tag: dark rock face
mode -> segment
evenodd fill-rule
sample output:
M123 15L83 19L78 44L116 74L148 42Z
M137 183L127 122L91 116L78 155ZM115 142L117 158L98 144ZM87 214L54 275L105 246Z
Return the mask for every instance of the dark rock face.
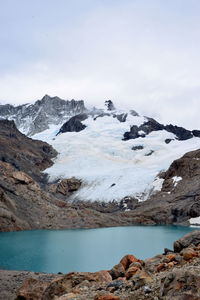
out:
M137 151L135 150L140 150L144 149L144 146L140 145L136 145L138 146L134 146L133 145L132 150Z
M42 99L37 101L33 104L30 105L28 104L17 106L16 107L8 104L6 105L0 105L0 119L5 119L14 120L17 127L28 135L30 136L43 131L49 128L49 124L54 124L56 125L63 121L64 122L72 116L82 113L86 111L83 100L78 101L72 100L69 101L61 99L58 97L52 97L45 95Z
M110 100L106 100L105 102L105 106L106 106L108 111L116 110L115 109L113 102Z
M60 129L57 135L61 133L70 132L78 132L84 130L86 127L86 125L82 124L81 121L87 120L88 116L87 114L80 114L75 116L70 119L65 123L63 125Z
M192 138L193 136L200 137L200 131L196 130L191 131L187 130L182 127L171 125L166 125L166 126L159 123L155 120L151 118L148 118L147 117L148 121L139 126L134 125L131 127L129 132L125 132L124 136L124 140L134 139L140 137L144 137L153 131L165 130L174 134L175 134L178 140L186 140ZM172 140L168 139L164 142L168 143Z
M7 163L10 163L16 170L23 171L31 175L33 178L38 179L42 177L40 171L45 169L53 164L51 159L57 155L56 151L49 145L45 142L30 139L17 130L14 121L0 120L0 160Z
M124 114L115 115L112 117L116 117L118 121L122 122L126 122L126 121L128 114L126 113L122 113Z

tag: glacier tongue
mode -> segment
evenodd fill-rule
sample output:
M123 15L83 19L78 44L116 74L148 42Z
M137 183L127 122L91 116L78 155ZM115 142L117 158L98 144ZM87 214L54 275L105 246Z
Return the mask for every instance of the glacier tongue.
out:
M140 137L133 140L122 141L123 135L125 131L129 130L132 125L141 125L147 120L143 117L128 114L126 122L121 122L111 116L106 116L94 119L91 116L82 123L87 126L83 131L77 132L68 132L55 136L61 126L53 125L45 131L34 135L34 138L46 141L52 145L59 153L53 166L46 170L50 177L51 181L61 178L74 177L81 179L83 183L79 191L73 194L73 199L96 201L106 201L119 200L126 196L133 196L141 200L145 200L150 192L158 187L154 180L159 172L168 168L172 161L182 156L185 152L197 149L199 146L199 138L194 137L188 140L182 141L175 140L168 144L164 143L166 139L174 139L175 135L164 130L154 131L144 137ZM132 148L136 148L139 146L138 150L133 151Z

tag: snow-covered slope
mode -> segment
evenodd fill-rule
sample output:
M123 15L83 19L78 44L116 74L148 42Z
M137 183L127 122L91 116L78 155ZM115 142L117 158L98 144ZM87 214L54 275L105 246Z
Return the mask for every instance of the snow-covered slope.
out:
M187 152L198 148L200 140L198 137L193 137L186 140L177 140L174 134L165 130L160 130L154 131L144 136L142 132L140 137L123 141L124 133L130 130L131 126L135 125L138 127L148 120L144 117L139 116L123 111L114 111L109 115L105 115L97 118L90 114L86 120L81 122L87 127L79 132L66 132L56 136L60 129L59 126L53 125L47 130L35 135L34 138L46 141L52 145L59 153L53 166L45 171L50 175L50 181L62 178L71 177L73 176L81 179L83 183L81 189L73 195L74 199L97 201L105 201L120 200L126 196L133 196L141 200L145 200L152 191L160 190L163 180L156 177L160 171L167 169L172 162ZM120 122L116 117L116 112L118 115L127 113L127 117L125 122ZM172 138L172 142L166 143L166 140L170 141Z

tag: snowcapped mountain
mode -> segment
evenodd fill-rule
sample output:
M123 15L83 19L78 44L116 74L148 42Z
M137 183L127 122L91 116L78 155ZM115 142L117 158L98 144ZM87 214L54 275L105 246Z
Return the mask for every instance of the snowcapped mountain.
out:
M70 118L70 117L83 112L86 111L83 100L76 101L71 99L70 101L61 99L58 97L52 97L45 95L42 99L37 101L33 104L26 104L18 106L13 106L9 104L5 105L0 105L0 119L14 120L18 129L26 135L31 136L37 133L48 129L50 124L58 125L63 123Z
M59 153L54 162L54 165L46 170L49 175L50 181L71 177L79 178L82 182L81 188L73 194L72 199L96 201L105 201L120 200L128 196L136 198L141 201L147 199L149 195L161 189L163 180L158 177L159 172L167 169L173 161L189 151L199 149L199 141L200 131L196 130L190 131L178 126L160 124L153 119L141 116L134 111L116 110L111 100L106 101L107 109L94 109L89 112L76 115L63 124L63 126L52 124L44 131L34 135L33 138L45 141L52 145Z

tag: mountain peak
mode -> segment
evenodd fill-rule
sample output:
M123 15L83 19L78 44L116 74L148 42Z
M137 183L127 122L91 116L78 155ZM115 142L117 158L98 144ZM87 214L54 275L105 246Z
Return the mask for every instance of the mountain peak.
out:
M105 102L105 106L106 106L108 111L116 110L115 109L115 107L112 101L110 100L106 100Z

